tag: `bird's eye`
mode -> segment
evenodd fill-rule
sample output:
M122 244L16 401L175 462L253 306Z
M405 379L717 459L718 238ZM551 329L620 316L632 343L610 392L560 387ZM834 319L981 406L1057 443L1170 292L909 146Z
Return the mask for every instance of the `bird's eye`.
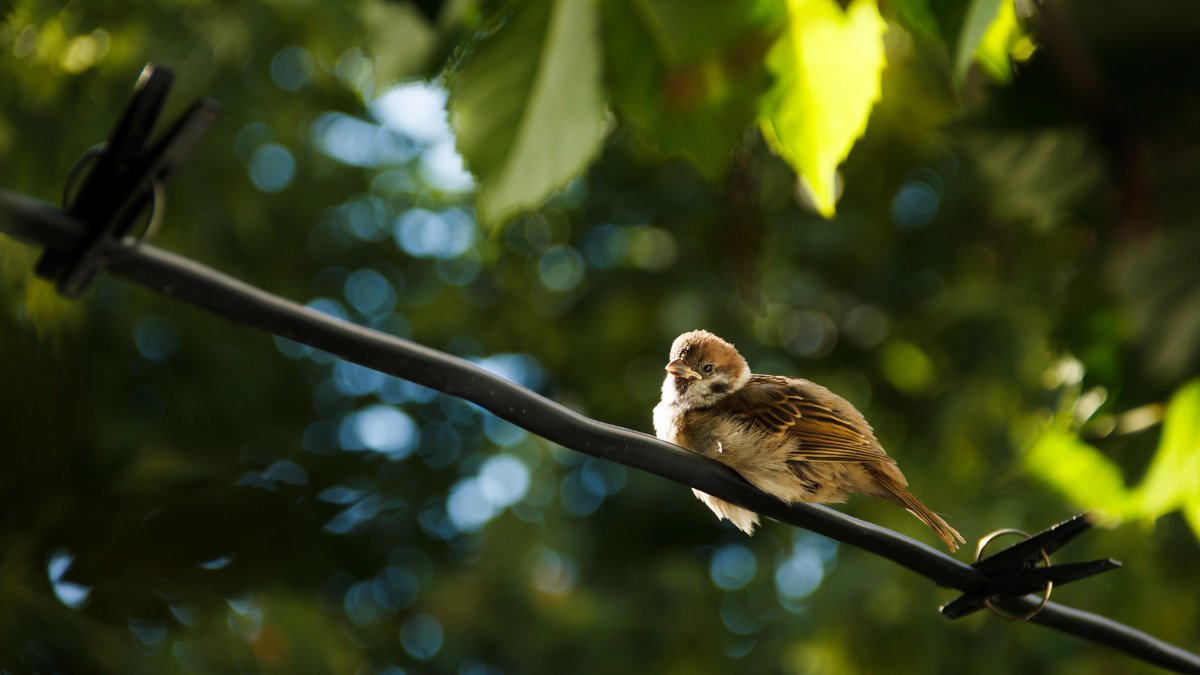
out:
M702 369L705 374L711 374L714 370L714 366L711 362L703 365Z

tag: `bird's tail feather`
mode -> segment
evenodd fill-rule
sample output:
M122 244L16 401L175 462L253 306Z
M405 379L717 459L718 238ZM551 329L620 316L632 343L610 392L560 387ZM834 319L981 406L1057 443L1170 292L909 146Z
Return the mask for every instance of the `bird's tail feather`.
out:
M952 553L956 551L960 543L965 543L964 537L940 516L929 509L913 495L899 482L889 475L878 475L880 485L887 490L887 494L879 495L904 507L911 513L932 529L945 544Z
M693 488L693 493L721 519L727 519L747 535L753 535L758 522L758 515L750 510L735 505L697 490Z

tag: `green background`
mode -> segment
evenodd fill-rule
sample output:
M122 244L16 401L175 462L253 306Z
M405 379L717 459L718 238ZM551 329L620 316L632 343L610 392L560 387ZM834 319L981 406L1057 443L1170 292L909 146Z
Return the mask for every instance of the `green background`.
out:
M1200 647L1200 544L1180 505L1200 524L1200 436L1192 385L1200 363L1200 79L1200 17L1187 2L1050 3L1025 25L1038 49L1005 84L972 67L960 81L955 59L970 24L967 8L939 0L886 2L888 68L866 131L841 169L843 193L832 221L806 207L790 168L771 154L753 124L755 102L771 81L761 63L782 19L768 6L682 11L671 1L595 4L597 72L609 107L597 157L535 213L484 225L442 119L446 84L456 102L497 101L523 86L497 46L536 38L539 2L516 13L504 2L234 2L54 3L19 0L0 15L0 186L56 204L73 160L108 134L144 62L166 62L179 73L167 119L201 94L223 102L224 119L170 185L160 245L279 294L477 361L597 419L648 432L668 346L677 333L703 326L738 344L755 371L801 375L830 386L862 409L920 497L972 541L997 528L1040 529L1087 508L1100 508L1116 527L1094 531L1062 553L1063 560L1116 557L1123 569L1054 592L1054 600L1111 617L1196 652ZM684 487L551 446L456 400L368 373L112 279L102 279L80 303L63 302L31 274L35 250L0 237L0 671L12 672L549 673L1151 672L1150 667L1089 642L981 613L951 624L935 610L954 595L874 556L771 521L751 540L714 518ZM886 503L858 497L839 509L937 545L916 519ZM648 7L677 42L673 63L650 54ZM495 134L479 135L474 151L507 157ZM433 117L413 120L379 102L385 96ZM501 64L491 77L470 70L479 53Z

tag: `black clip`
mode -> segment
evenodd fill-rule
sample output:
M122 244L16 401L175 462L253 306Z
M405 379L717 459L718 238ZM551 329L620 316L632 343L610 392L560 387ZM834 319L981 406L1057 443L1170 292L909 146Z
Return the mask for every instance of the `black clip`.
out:
M998 614L1007 618L1027 619L1048 602L1049 588L1085 578L1120 567L1120 562L1110 559L1055 565L1049 565L1048 556L1094 525L1088 514L1084 513L1053 526L1006 549L976 562L973 566L986 574L989 580L980 587L964 594L940 608L941 613L948 618L957 619L980 610L986 606L993 607L990 600L1019 597L1036 591L1044 591L1043 604L1027 616L1012 616L997 610ZM1037 567L1038 562L1045 562L1047 566ZM1016 533L1012 529L999 532ZM989 537L980 541L985 545Z
M156 184L161 185L174 173L216 121L220 113L220 105L208 99L196 100L164 135L150 145L150 139L174 79L171 69L151 62L143 70L135 87L135 93L76 195L66 209L67 214L85 225L86 230L78 245L70 250L46 250L34 270L41 277L54 281L60 294L72 298L80 296L93 281L102 263L103 253L124 237L137 217L151 202Z

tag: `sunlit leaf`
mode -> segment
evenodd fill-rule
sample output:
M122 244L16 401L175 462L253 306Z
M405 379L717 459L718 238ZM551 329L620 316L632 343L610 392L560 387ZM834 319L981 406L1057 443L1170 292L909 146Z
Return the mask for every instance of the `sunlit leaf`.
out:
M757 114L757 101L770 83L760 64L769 42L764 27L770 17L755 11L751 3L694 3L683 0L616 0L602 3L607 87L619 116L668 153L686 156L713 177L721 175L732 149Z
M1006 5L1011 9L1013 5L1012 0L971 0L960 31L955 52L954 71L956 79L960 82L964 79L985 37L994 24L1001 21L1002 6ZM1015 24L1015 10L1012 16Z
M1012 62L1025 60L1034 53L1035 45L1018 20L1016 4L1013 0L974 0L969 7L960 33L955 55L955 77L960 84L965 78L972 63L977 62L991 78L1000 82L1008 82L1012 75Z
M996 80L1006 82L1010 80L1012 73L1010 51L1010 45L1020 33L1014 2L1002 2L997 15L988 27L979 43L975 52L975 60Z
M1190 496L1184 506L1183 511L1185 518L1198 538L1200 538L1200 491Z
M1037 438L1023 457L1024 466L1030 473L1046 483L1078 507L1094 511L1113 520L1119 520L1125 512L1129 501L1129 494L1121 469L1097 449L1082 440L1073 432L1055 427L1047 427Z
M763 102L762 123L764 134L773 149L790 164L810 191L817 209L824 216L831 217L835 212L837 167L847 156L855 141L865 130L871 109L880 96L882 71L886 63L883 40L886 25L873 0L855 0L846 11L834 0L788 0L787 28L768 54L768 66L777 81Z
M1137 491L1137 502L1141 516L1150 521L1177 508L1184 508L1192 525L1196 526L1196 510L1200 503L1200 380L1193 380L1176 392L1166 408L1159 447L1143 481Z
M1126 516L1139 517L1148 523L1176 509L1182 509L1187 520L1200 537L1200 380L1194 380L1177 391L1166 408L1160 444L1143 480L1134 490L1127 489L1120 468L1095 448L1079 439L1074 432L1052 425L1040 434L1024 458L1026 468L1077 505L1104 513L1116 519Z
M975 52L975 59L994 80L1007 83L1012 77L1012 62L1017 61L1024 61L1032 55L1036 47L1031 38L1019 22L1014 2L1004 2L1001 6L998 14L985 33Z
M540 0L519 4L515 14L493 34L484 38L459 72L449 80L450 107L460 152L480 184L480 215L486 222L499 223L523 210L532 209L578 174L598 151L604 130L605 107L602 97L596 5L588 0Z

